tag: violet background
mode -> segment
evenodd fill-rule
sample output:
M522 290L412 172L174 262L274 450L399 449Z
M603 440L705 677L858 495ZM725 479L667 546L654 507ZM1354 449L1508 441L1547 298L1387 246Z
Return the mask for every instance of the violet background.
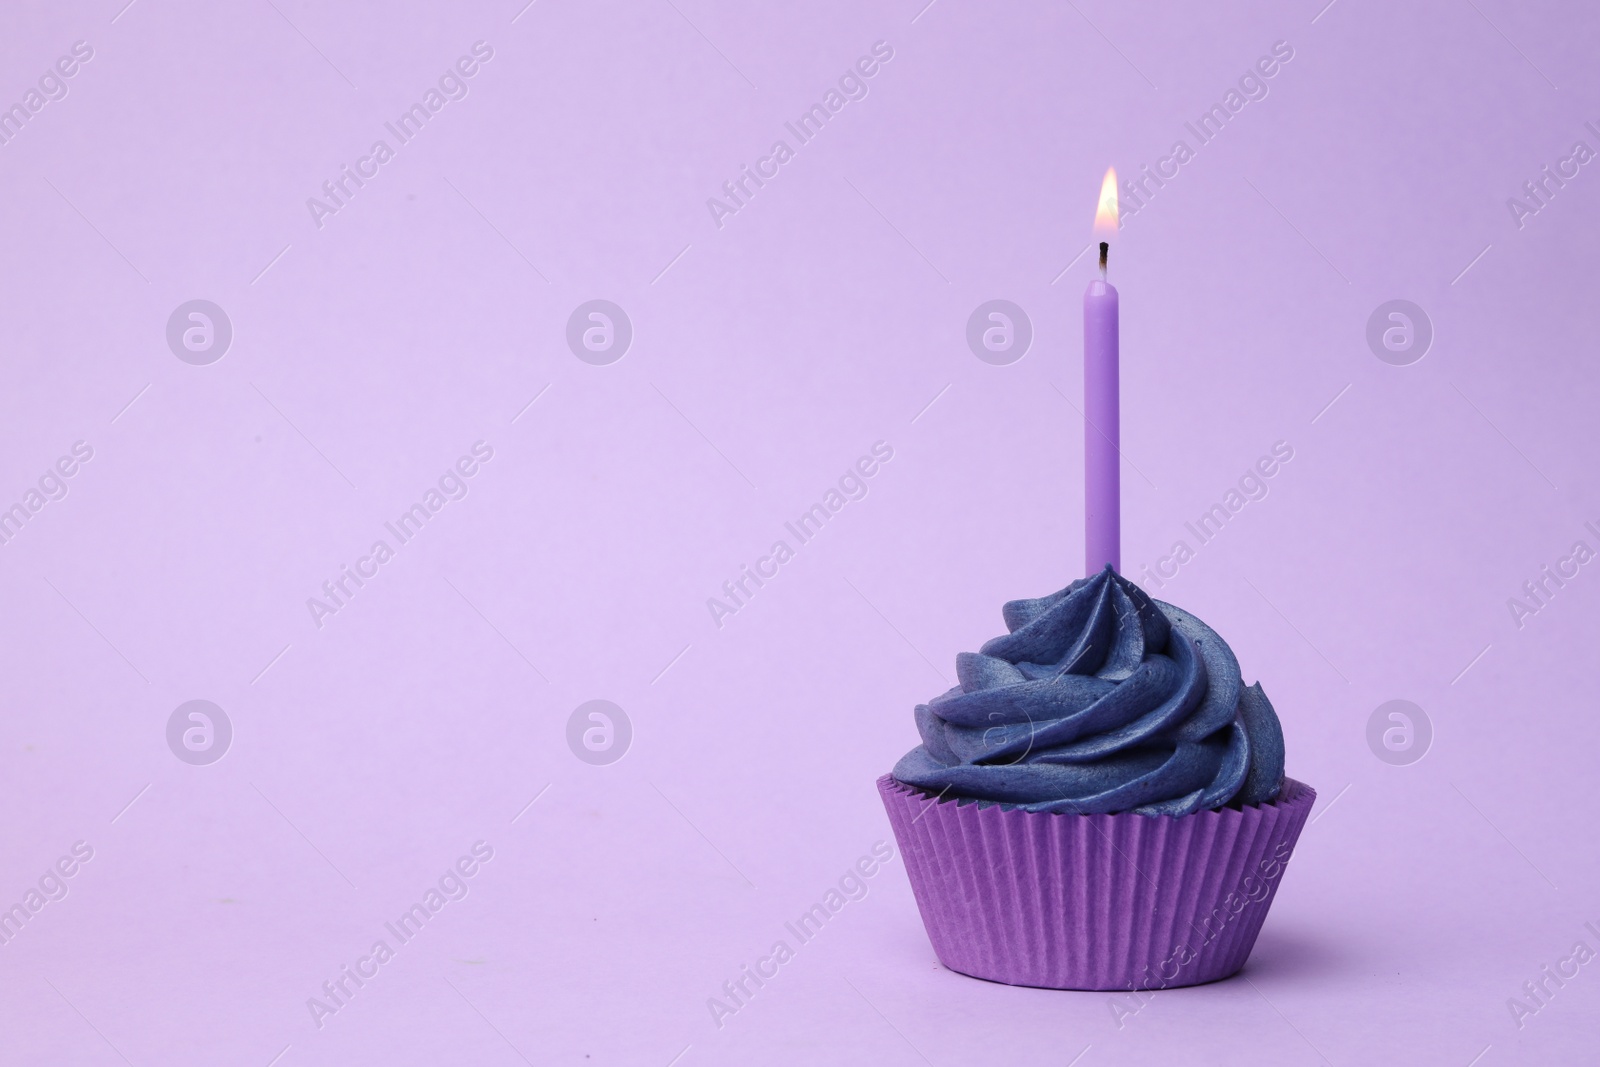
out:
M1519 1031L1505 1003L1597 925L1595 659L1597 578L1589 566L1519 630L1505 601L1600 519L1593 445L1597 189L1593 163L1519 230L1504 203L1600 122L1600 16L1579 4L1457 0L1401 4L836 3L757 7L689 1L402 4L110 2L9 5L0 19L0 102L11 103L79 39L95 56L1 152L0 496L8 506L80 438L95 457L0 553L4 602L0 897L11 903L79 839L95 856L0 953L4 1063L1076 1064L1577 1063L1600 1038L1600 970L1588 965ZM1082 561L1080 295L1094 268L1082 250L1103 169L1153 163L1279 39L1295 57L1123 230L1112 256L1123 312L1124 563L1135 578L1279 439L1295 459L1163 590L1225 635L1285 721L1291 774L1319 789L1318 804L1243 977L1160 996L1119 1027L1107 995L1006 988L937 965L897 858L721 1030L706 1005L890 829L872 785L915 740L910 709L950 684L954 656L1000 631L1000 602L1060 588ZM705 604L878 439L896 450L869 489L719 630ZM345 609L316 629L306 602L480 438L495 458ZM471 885L319 1030L305 1004L479 838L496 850ZM495 57L344 209L318 230L304 204L480 38ZM810 145L720 230L704 204L881 39L895 56ZM568 314L593 297L625 307L636 337L620 363L590 367L565 347ZM1393 297L1420 303L1437 332L1424 360L1395 368L1367 349L1367 315ZM1019 363L990 367L965 347L967 315L992 297L1021 304L1036 334ZM1367 749L1367 716L1394 697L1422 705L1436 734L1420 763L1389 767ZM635 738L619 763L584 765L564 740L571 710L601 696L626 709ZM196 697L225 708L235 737L219 763L189 767L166 748L167 716ZM164 342L168 314L194 297L226 309L235 340L212 366L180 363Z

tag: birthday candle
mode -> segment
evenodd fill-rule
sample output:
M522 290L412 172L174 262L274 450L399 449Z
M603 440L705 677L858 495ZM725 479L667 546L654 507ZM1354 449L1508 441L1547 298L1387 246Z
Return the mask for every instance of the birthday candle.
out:
M1099 245L1100 278L1091 281L1084 295L1085 517L1086 574L1091 576L1108 565L1120 572L1119 315L1118 292L1106 279L1109 239L1117 230L1118 212L1115 168L1106 172L1093 229L1102 239Z

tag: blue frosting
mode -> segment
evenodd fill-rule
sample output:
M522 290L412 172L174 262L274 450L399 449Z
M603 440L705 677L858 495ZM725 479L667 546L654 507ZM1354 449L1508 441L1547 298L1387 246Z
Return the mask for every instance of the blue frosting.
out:
M915 710L923 743L900 760L892 773L898 781L946 796L973 798L1039 812L1181 814L1276 799L1283 782L1284 748L1281 723L1259 684L1245 687L1234 652L1211 628L1184 610L1155 600L1110 568L1041 599L1011 601L1002 610L1009 633L957 658L958 686Z

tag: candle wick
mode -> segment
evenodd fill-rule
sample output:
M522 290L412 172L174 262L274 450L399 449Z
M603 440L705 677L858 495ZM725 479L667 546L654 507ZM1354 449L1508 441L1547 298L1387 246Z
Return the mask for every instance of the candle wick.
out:
M1107 265L1109 246L1108 242L1100 242L1099 247L1099 268L1103 281L1107 274Z

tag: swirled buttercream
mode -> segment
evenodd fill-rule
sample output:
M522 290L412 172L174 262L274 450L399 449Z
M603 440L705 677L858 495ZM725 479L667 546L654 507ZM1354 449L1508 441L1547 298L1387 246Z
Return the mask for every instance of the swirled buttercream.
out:
M1279 719L1259 684L1245 686L1233 651L1211 628L1187 612L1159 601L1109 568L1046 597L1005 603L1002 616L1010 632L956 658L959 685L915 710L922 744L899 761L893 773L896 780L944 796L990 801L1038 812L1180 815L1232 805L1263 803L1277 797L1283 779L1284 747Z

